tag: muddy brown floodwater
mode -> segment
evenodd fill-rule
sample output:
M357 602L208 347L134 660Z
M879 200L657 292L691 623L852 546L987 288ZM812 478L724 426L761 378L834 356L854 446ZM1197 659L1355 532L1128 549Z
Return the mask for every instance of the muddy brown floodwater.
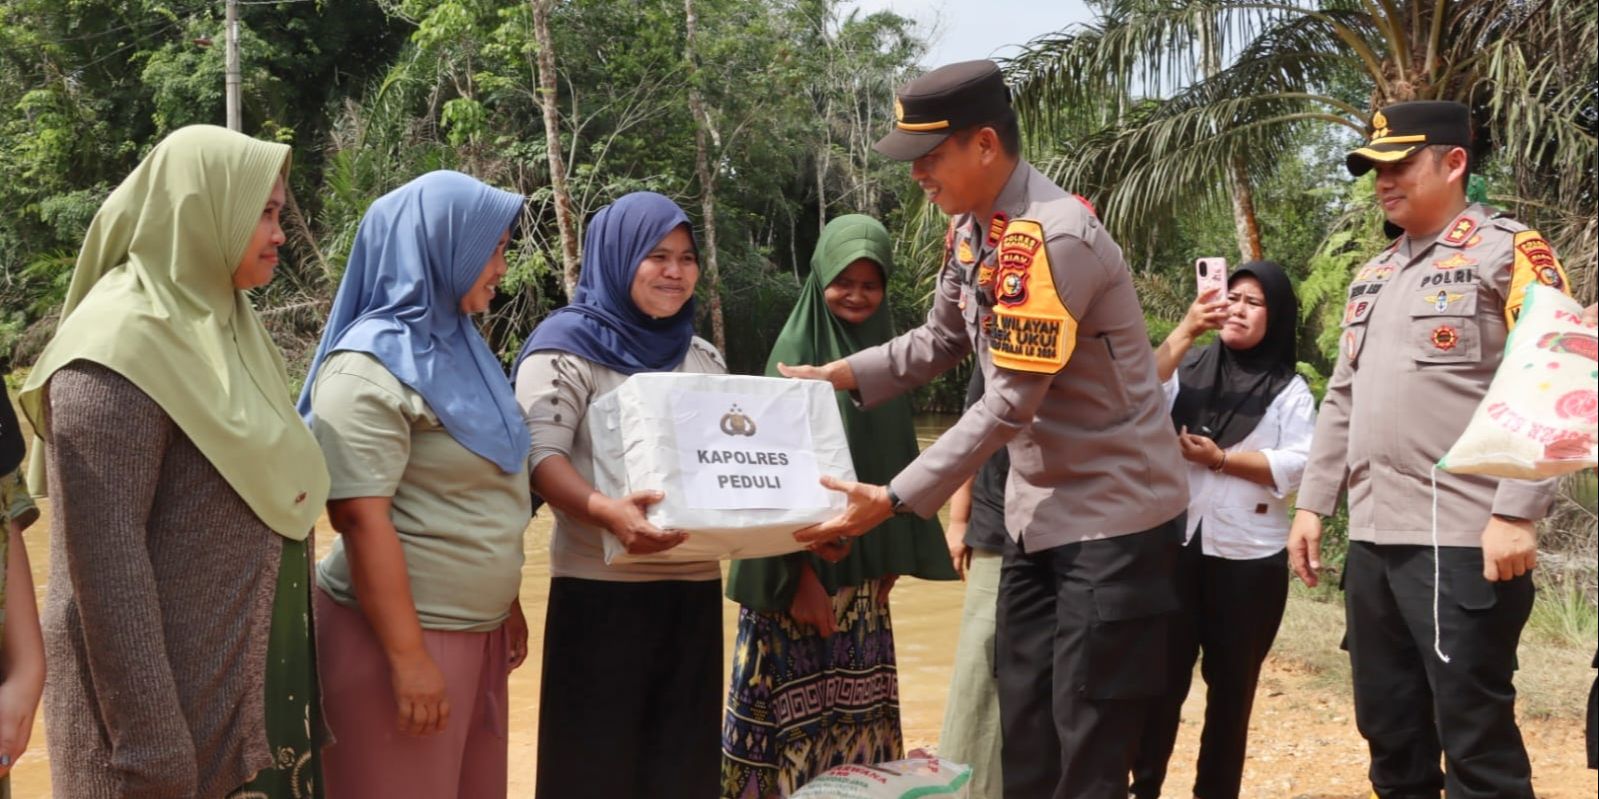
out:
M1327 688L1300 667L1273 659L1267 664L1251 730L1251 753L1245 776L1245 796L1262 798L1365 799L1365 748L1354 726L1347 693ZM904 734L907 747L936 747L945 704L963 597L962 583L901 580L892 591ZM540 654L548 584L549 516L544 512L527 529L522 603L530 626L531 657L510 679L510 797L533 797ZM1583 741L1580 720L1564 718L1524 722L1523 728L1533 760L1538 793L1547 799L1592 799L1596 794L1595 773L1582 768ZM1179 796L1191 785L1203 697L1197 690L1190 696L1168 783L1168 795ZM29 750L13 772L13 795L21 799L49 796L48 753L41 719L37 721ZM48 570L48 502L40 502L45 515L26 535L36 586L41 595ZM731 650L737 613L735 604L724 603L725 652ZM325 553L334 535L324 521L318 527L318 554ZM923 447L948 420L930 420L922 426Z

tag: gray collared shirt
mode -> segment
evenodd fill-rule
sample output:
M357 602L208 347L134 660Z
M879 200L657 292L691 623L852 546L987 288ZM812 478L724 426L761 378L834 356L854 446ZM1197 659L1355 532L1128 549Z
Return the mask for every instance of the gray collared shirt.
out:
M1481 205L1471 205L1431 241L1402 238L1357 270L1346 301L1338 359L1322 405L1297 506L1325 516L1334 512L1341 489L1347 487L1350 512L1349 539L1384 544L1432 544L1433 466L1461 435L1485 394L1502 360L1509 319L1519 309L1525 284L1532 279L1566 290L1565 277L1541 237L1521 224ZM1508 480L1437 470L1437 540L1440 545L1477 547L1491 514L1536 520L1547 514L1555 493L1555 481Z
M1027 163L1019 162L995 204L1006 217L990 236L990 220L955 217L935 300L923 326L847 359L858 381L857 400L867 408L923 384L975 351L987 385L983 397L949 430L890 482L893 489L915 513L930 517L991 454L1008 443L1012 465L1005 496L1007 532L1029 551L1145 531L1177 517L1188 504L1187 479L1157 377L1142 311L1120 249L1084 202L1058 187Z

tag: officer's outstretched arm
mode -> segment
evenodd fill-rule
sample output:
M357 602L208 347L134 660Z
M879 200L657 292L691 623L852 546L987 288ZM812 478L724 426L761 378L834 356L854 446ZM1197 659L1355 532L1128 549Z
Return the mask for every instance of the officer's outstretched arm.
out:
M848 503L845 510L834 518L817 525L797 531L795 535L796 540L807 543L812 543L862 535L892 516L893 511L887 488L883 486L843 480L824 475L821 479L822 485L828 489L845 493Z

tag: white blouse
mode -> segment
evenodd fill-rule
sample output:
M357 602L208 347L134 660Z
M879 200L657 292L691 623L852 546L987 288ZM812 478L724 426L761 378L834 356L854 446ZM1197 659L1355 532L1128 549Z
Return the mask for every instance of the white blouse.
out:
M1203 523L1202 547L1205 555L1235 560L1259 559L1273 555L1285 548L1291 519L1288 496L1297 490L1306 466L1316 421L1315 401L1306 382L1296 375L1271 403L1254 430L1226 452L1261 452L1267 459L1274 483L1270 486L1214 471L1198 463L1188 462L1190 501L1187 513L1186 545ZM1169 414L1181 387L1175 371L1164 387Z

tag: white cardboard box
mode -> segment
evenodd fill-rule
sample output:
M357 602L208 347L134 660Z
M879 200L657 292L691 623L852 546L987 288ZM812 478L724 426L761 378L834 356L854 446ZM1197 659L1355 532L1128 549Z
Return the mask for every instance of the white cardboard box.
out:
M606 563L650 561L696 561L761 557L803 550L793 533L843 512L845 497L818 484L822 474L854 481L854 469L833 389L823 381L731 375L643 373L630 377L616 389L596 399L589 408L589 426L595 461L595 488L608 496L621 497L640 490L660 490L666 495L646 515L658 528L688 531L687 541L665 552L641 556L629 555L615 536L604 533Z

